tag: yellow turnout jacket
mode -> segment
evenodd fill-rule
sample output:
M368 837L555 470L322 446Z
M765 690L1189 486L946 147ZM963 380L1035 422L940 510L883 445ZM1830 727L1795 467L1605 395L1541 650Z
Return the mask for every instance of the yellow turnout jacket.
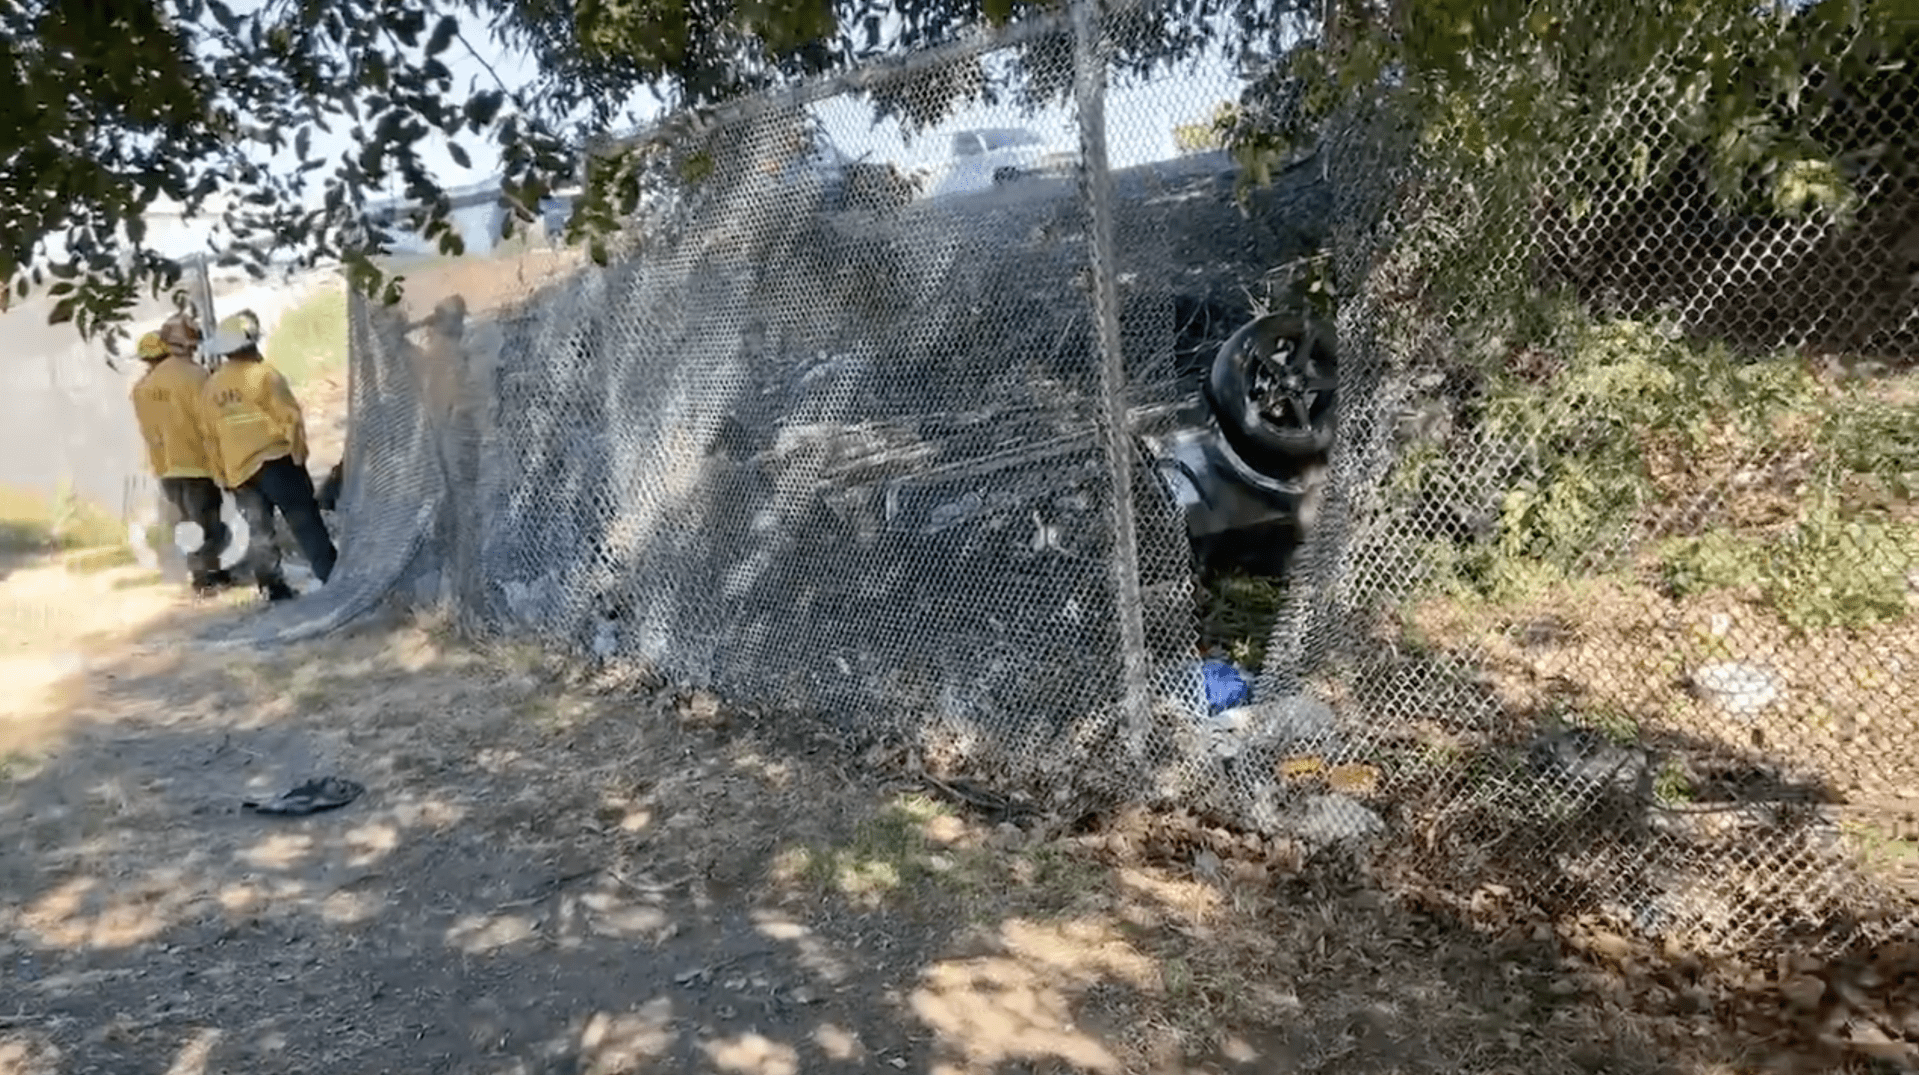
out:
M214 465L219 479L226 488L235 488L252 478L264 464L280 457L290 457L295 464L304 466L308 454L303 414L285 377L263 360L243 359L224 362L207 380L202 393L208 420L219 443Z
M158 478L214 478L211 430L207 426L201 395L209 376L202 367L183 357L170 357L152 364L132 389L131 398L153 473Z

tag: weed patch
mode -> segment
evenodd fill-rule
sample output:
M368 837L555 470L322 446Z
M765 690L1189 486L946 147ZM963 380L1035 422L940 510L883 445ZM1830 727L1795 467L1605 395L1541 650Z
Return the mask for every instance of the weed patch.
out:
M1697 346L1663 325L1635 320L1593 324L1575 310L1560 310L1533 344L1512 349L1457 406L1451 433L1407 448L1390 487L1410 532L1443 534L1416 553L1417 569L1432 590L1508 602L1566 586L1573 579L1648 572L1675 598L1722 590L1739 593L1799 632L1864 627L1909 616L1910 573L1919 568L1919 520L1910 503L1919 481L1919 423L1888 381L1824 379L1793 353L1748 358L1716 345Z
M296 392L319 377L345 370L348 358L348 316L346 288L342 285L329 283L318 290L309 298L283 315L263 344L266 358L289 379Z
M1262 665L1268 640L1285 598L1285 585L1278 580L1243 574L1226 574L1213 579L1211 585L1199 589L1197 611L1201 644L1204 648L1224 650L1227 656L1242 668L1259 669Z

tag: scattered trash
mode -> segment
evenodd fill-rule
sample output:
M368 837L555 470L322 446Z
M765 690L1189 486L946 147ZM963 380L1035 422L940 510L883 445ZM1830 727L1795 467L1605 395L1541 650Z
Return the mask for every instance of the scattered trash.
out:
M1343 794L1363 797L1377 794L1381 780L1381 771L1376 767L1359 762L1333 766L1326 774L1327 784L1333 791Z
M283 575L286 582L297 594L306 595L318 592L324 586L303 560L287 560L283 566Z
M1610 784L1626 789L1636 788L1652 762L1651 753L1641 748L1613 743L1594 731L1582 728L1566 728L1549 733L1534 741L1529 750L1530 759L1537 770L1567 783L1582 793Z
M1318 743L1329 740L1336 730L1336 718L1331 706L1316 698L1303 695L1290 695L1262 702L1246 704L1226 710L1218 715L1221 720L1231 723L1258 739L1272 741Z
M1216 659L1185 662L1165 675L1161 682L1161 689L1169 696L1168 701L1182 710L1213 717L1249 704L1252 698L1251 677L1228 661Z
M1253 699L1252 685L1246 674L1232 663L1211 658L1199 665L1208 710L1211 715L1218 715L1227 710L1249 705Z
M1295 781L1320 777L1324 775L1327 767L1324 759L1316 755L1301 755L1282 759L1276 766L1276 774L1284 780Z
M337 808L353 802L365 791L364 787L357 782L335 777L326 777L307 781L280 795L266 801L246 800L241 803L243 809L262 814L285 816L302 816Z
M1734 714L1747 715L1760 711L1778 699L1782 691L1777 676L1764 667L1750 664L1726 662L1702 666L1691 675L1692 684L1702 696Z

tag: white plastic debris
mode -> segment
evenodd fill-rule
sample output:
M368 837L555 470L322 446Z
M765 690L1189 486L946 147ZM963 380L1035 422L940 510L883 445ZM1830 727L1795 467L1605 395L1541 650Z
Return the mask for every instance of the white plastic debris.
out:
M618 652L619 644L618 632L614 622L610 620L601 620L596 629L591 646L594 655L603 660L611 657Z
M322 588L321 582L304 562L292 561L284 564L283 575L289 587L299 594L306 595L316 592Z
M1778 677L1768 669L1757 665L1733 662L1723 662L1702 666L1693 673L1691 679L1694 686L1701 695L1733 714L1748 715L1756 713L1778 700L1782 692Z
M1291 695L1257 702L1223 711L1217 719L1248 737L1262 741L1313 742L1330 737L1336 729L1336 717L1331 707L1321 700L1309 696Z

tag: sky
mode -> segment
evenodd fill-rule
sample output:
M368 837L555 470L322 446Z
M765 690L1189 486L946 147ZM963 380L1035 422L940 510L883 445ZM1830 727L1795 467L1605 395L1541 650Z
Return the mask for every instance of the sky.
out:
M1125 167L1173 156L1172 127L1208 116L1220 101L1238 97L1239 81L1226 57L1214 52L1175 75L1161 77L1141 86L1113 86L1108 93L1108 152L1115 167ZM954 114L944 123L908 143L896 121L875 126L869 105L861 98L841 97L823 102L814 108L837 146L850 155L906 165L930 164L945 157L948 132L977 127L1024 127L1071 145L1076 139L1069 106L1057 107L1038 117L1025 117L1013 106L971 108ZM509 54L493 42L478 19L468 16L464 39L480 53L477 57L456 41L445 58L458 86L490 82L489 67L508 85L523 84L535 74L529 58ZM436 138L421 154L448 187L480 182L496 174L499 164L497 148L470 138L464 142L472 167L457 166L445 149L443 139ZM657 119L661 109L650 93L641 93L626 105L635 125ZM350 144L345 131L314 144L336 155Z
M1237 97L1240 82L1224 56L1214 53L1141 85L1115 85L1108 89L1107 151L1113 166L1121 168L1174 156L1173 127L1208 117L1219 102ZM945 159L951 131L980 127L1023 127L1035 132L1056 148L1072 150L1078 144L1069 102L1029 117L1013 106L975 106L959 111L938 126L909 139L895 120L875 125L870 106L863 98L843 96L820 101L813 109L836 146L850 157L894 163L907 170L930 167ZM442 57L460 90L492 83L495 74L511 88L527 84L536 72L531 59L500 48L477 17L468 14L462 34ZM470 159L465 167L454 161L444 137L434 133L420 149L422 159L447 189L490 181L499 173L498 149L488 139L467 135L460 140ZM148 242L169 255L180 256L205 248L211 222L188 222L173 226L155 219ZM351 131L342 125L331 132L314 131L312 152L332 160L352 148ZM642 92L626 105L635 126L657 118L661 107L649 92ZM260 6L261 0L235 0L233 9L242 15ZM316 204L323 193L316 181L308 199ZM290 167L296 161L289 151L278 165Z
M1107 151L1111 165L1120 169L1175 156L1174 127L1208 118L1220 102L1237 98L1241 85L1228 60L1214 53L1171 73L1137 85L1113 85L1107 92ZM1030 117L1011 104L997 107L974 106L958 111L936 127L907 142L897 121L875 126L869 106L860 98L842 97L823 102L815 109L837 146L855 158L870 152L873 158L909 167L932 165L946 158L950 131L986 127L1024 127L1068 149L1078 146L1072 102L1064 102Z

